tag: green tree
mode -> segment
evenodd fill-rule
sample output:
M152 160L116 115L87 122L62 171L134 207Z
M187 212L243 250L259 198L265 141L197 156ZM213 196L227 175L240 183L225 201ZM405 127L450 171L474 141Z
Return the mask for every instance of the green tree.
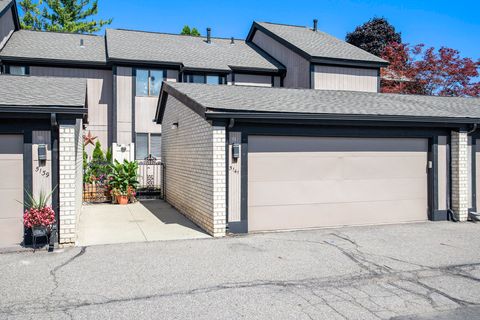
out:
M200 33L197 28L192 28L192 29L187 25L185 25L182 30L180 34L182 35L199 36L200 36Z
M101 145L99 141L97 141L95 145L95 147L92 154L92 161L101 163L106 161L104 154L101 148Z
M90 18L98 13L98 0L38 0L35 2L31 0L23 0L18 3L23 13L21 20L22 27L26 29L51 31L60 32L85 33L94 33L100 31L103 26L111 24L112 19L102 20L95 20Z
M346 42L347 42L369 52L377 56L381 56L385 48L392 43L402 43L401 33L397 32L394 27L384 18L374 18L361 25L356 27L354 31L346 35Z
M39 3L32 2L32 0L23 0L19 2L19 6L23 14L20 21L22 29L33 30L42 30L42 22L41 15L39 7Z

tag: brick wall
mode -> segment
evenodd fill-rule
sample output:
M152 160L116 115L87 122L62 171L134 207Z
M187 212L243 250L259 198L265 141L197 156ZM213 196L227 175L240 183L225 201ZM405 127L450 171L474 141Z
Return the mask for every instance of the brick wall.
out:
M81 206L82 179L81 177L82 171L81 142L82 136L81 122L74 125L59 125L59 182L60 224L60 228L59 243L64 244L74 244L76 239L76 229L77 219Z
M226 220L226 201L225 154L226 150L225 143L225 127L211 125L196 113L171 96L168 99L163 121L162 148L162 160L165 164L165 182L166 200L179 211L210 234L214 236L225 236ZM172 124L178 122L178 128L172 128Z
M469 197L470 197L469 190L469 181L468 158L468 137L467 132L462 132L452 131L451 136L451 160L452 182L452 210L454 211L456 218L462 221L466 221L468 217Z

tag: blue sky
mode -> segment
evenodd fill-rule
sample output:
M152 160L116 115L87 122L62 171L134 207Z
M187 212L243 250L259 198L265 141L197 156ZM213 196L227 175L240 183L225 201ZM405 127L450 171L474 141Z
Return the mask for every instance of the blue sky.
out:
M245 38L253 20L275 22L299 25L311 25L313 18L319 19L319 29L340 38L344 39L346 33L373 16L384 16L402 33L404 42L415 44L420 43L435 47L446 46L460 50L463 56L468 56L476 59L480 59L480 1L410 0L397 1L389 0L328 0L309 1L305 0L290 1L252 0L223 1L157 0L99 0L100 17L113 17L114 21L111 27L131 29L178 33L185 24L197 27L204 35L206 27L211 27L213 36Z

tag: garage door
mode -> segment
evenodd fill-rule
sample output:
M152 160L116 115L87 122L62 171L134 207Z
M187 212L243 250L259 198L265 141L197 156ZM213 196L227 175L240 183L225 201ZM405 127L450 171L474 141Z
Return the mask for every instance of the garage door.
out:
M12 246L20 244L23 240L23 205L16 201L23 201L23 135L0 135L0 201L1 205L0 214L0 247Z
M249 231L259 231L334 226L394 223L420 221L427 220L428 210L427 165L428 139L352 138L258 136L249 136L248 173L248 223Z

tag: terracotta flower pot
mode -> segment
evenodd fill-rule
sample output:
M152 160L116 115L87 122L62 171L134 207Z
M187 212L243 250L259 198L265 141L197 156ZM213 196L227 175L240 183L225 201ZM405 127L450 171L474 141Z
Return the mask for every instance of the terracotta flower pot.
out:
M128 196L123 195L119 195L115 198L117 199L117 203L121 205L125 205L128 204Z

